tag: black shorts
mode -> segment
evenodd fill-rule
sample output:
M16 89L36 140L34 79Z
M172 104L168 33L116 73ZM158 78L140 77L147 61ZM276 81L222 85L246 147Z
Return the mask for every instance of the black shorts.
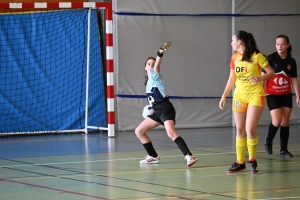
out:
M154 111L154 113L148 117L157 122L163 125L166 120L173 120L175 125L175 122L176 112L174 107L170 101L169 102L169 98L165 98L164 101L154 104L152 107Z
M269 112L270 111L274 109L285 107L292 108L292 94L288 94L284 95L267 95L267 104L269 108Z

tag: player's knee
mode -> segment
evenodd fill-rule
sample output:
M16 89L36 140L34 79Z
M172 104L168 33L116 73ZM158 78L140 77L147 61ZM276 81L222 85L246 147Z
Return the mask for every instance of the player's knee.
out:
M139 137L143 135L144 133L138 126L135 130L135 133L137 137Z
M279 119L275 120L272 121L273 126L278 127L282 124L282 121Z
M282 121L281 126L286 127L290 126L289 125L289 121Z
M256 129L250 128L246 130L247 136L247 137L252 138L255 136L256 136L257 132L256 134Z
M169 138L173 140L174 141L178 136L178 134L174 131L168 131L167 133Z
M246 130L243 128L236 128L236 135L241 138L242 138L246 136Z

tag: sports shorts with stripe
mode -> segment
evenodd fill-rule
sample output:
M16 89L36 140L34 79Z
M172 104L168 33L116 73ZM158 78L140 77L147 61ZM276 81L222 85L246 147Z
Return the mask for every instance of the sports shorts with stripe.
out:
M249 105L259 106L260 107L264 108L265 100L265 94L261 92L255 93L249 93L235 92L232 101L232 110L236 112L246 112Z

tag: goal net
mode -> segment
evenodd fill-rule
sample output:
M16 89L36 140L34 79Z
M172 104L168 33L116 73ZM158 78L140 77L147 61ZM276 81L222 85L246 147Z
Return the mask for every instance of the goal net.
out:
M83 132L87 133L91 130L103 130L108 131L108 136L114 137L113 102L112 56L106 56L111 54L112 45L111 28L111 18L107 19L107 7L112 5L105 3L20 3L0 4L0 77L1 86L0 95L0 135L57 133L58 132Z

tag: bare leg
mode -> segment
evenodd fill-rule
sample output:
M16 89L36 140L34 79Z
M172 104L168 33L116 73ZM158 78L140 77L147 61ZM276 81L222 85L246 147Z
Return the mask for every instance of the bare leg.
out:
M251 105L248 107L247 114L246 125L246 129L247 137L251 139L253 139L257 138L257 127L261 114L263 110L263 108L258 106Z
M160 125L161 124L157 122L148 117L149 118L147 118L135 129L135 133L136 135L143 144L150 142L150 139L146 133L150 130Z

